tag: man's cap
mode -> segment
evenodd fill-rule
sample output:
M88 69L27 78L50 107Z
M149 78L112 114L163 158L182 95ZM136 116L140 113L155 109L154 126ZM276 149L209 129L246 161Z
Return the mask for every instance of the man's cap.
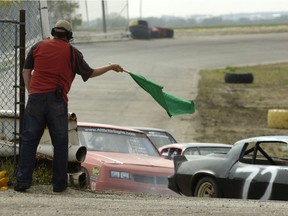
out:
M68 21L64 20L61 20L57 21L54 27L56 32L64 32L66 31L60 28L62 28L66 29L66 30L71 32L72 31L72 27L70 23Z

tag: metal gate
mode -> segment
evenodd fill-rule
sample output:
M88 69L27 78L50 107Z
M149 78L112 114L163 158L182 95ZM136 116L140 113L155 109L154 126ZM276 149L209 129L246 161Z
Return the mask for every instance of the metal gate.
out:
M19 96L20 83L18 79L19 66L18 65L19 59L18 55L19 51L19 47L18 43L20 22L16 20L0 20L0 64L0 157L7 157L14 156L18 154L16 146L17 142L19 144L19 109L16 105L20 105L20 94ZM21 24L25 26L25 23Z
M40 1L0 1L0 163L2 158L11 157L15 159L19 152L20 135L22 118L24 110L26 98L25 93L25 88L21 72L24 64L25 56L25 51L29 49L33 44L42 39L41 10L41 6Z

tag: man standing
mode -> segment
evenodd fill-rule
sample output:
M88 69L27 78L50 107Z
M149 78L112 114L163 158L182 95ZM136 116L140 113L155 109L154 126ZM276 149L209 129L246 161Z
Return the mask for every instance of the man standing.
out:
M31 187L32 181L32 175L35 167L36 151L45 128L48 127L54 151L53 162L53 172L52 183L54 192L63 192L67 187L68 137L68 99L67 95L69 91L76 74L80 74L84 82L91 78L101 75L111 70L117 72L123 72L123 68L117 64L112 64L93 69L86 63L81 52L69 43L73 36L71 24L64 20L59 20L55 25L51 33L54 38L50 40L44 40L37 43L31 48L27 56L22 73L26 89L27 89L29 96L24 115L23 126L21 137L22 141L21 146L19 165L16 176L17 183L14 187L14 191L25 191Z

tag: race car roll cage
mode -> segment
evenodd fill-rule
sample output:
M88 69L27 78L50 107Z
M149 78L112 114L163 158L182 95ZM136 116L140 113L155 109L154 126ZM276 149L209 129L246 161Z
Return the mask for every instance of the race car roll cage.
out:
M245 143L245 148L244 148L239 161L241 162L253 164L266 165L285 165L287 166L287 159L282 158L278 158L282 160L277 160L277 162L269 156L269 154L263 150L263 148L259 145L266 142L256 142L254 146L251 148L247 150L247 147L252 143ZM259 152L265 157L260 158L258 152ZM248 155L253 152L253 155ZM267 161L270 162L267 164ZM267 160L263 160L266 159L268 159Z

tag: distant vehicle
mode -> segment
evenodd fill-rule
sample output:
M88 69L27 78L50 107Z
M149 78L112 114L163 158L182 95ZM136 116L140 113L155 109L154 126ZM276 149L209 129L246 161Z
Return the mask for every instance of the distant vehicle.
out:
M132 38L139 39L150 39L151 37L151 31L148 26L148 22L144 20L134 20L129 23L129 30L131 33Z
M141 193L177 194L168 189L168 176L172 175L174 171L173 162L165 159L161 157L156 147L144 132L129 128L101 124L80 122L78 125L78 133L80 144L87 148L87 154L85 160L82 164L82 170L86 175L86 181L92 190L107 191L123 191Z
M151 139L158 149L163 146L168 144L177 143L176 139L168 132L166 130L157 128L141 127L130 127L139 130L140 130L146 133L150 139Z
M252 199L267 200L288 200L288 136L262 136L260 137L254 137L241 140L235 143L227 154L210 154L206 156L175 156L174 159L175 174L169 177L169 188L177 193L187 196L203 197Z
M194 155L207 155L212 153L225 154L231 149L232 145L228 144L216 143L178 143L174 144L169 144L158 148L159 151L162 156L167 159L173 159L174 156L179 155L189 156Z
M156 27L150 27L148 26L148 22L144 20L132 20L129 24L129 30L131 33L132 38L138 39L142 39L161 38L173 38L174 34L174 30L172 29L160 27L154 26Z

